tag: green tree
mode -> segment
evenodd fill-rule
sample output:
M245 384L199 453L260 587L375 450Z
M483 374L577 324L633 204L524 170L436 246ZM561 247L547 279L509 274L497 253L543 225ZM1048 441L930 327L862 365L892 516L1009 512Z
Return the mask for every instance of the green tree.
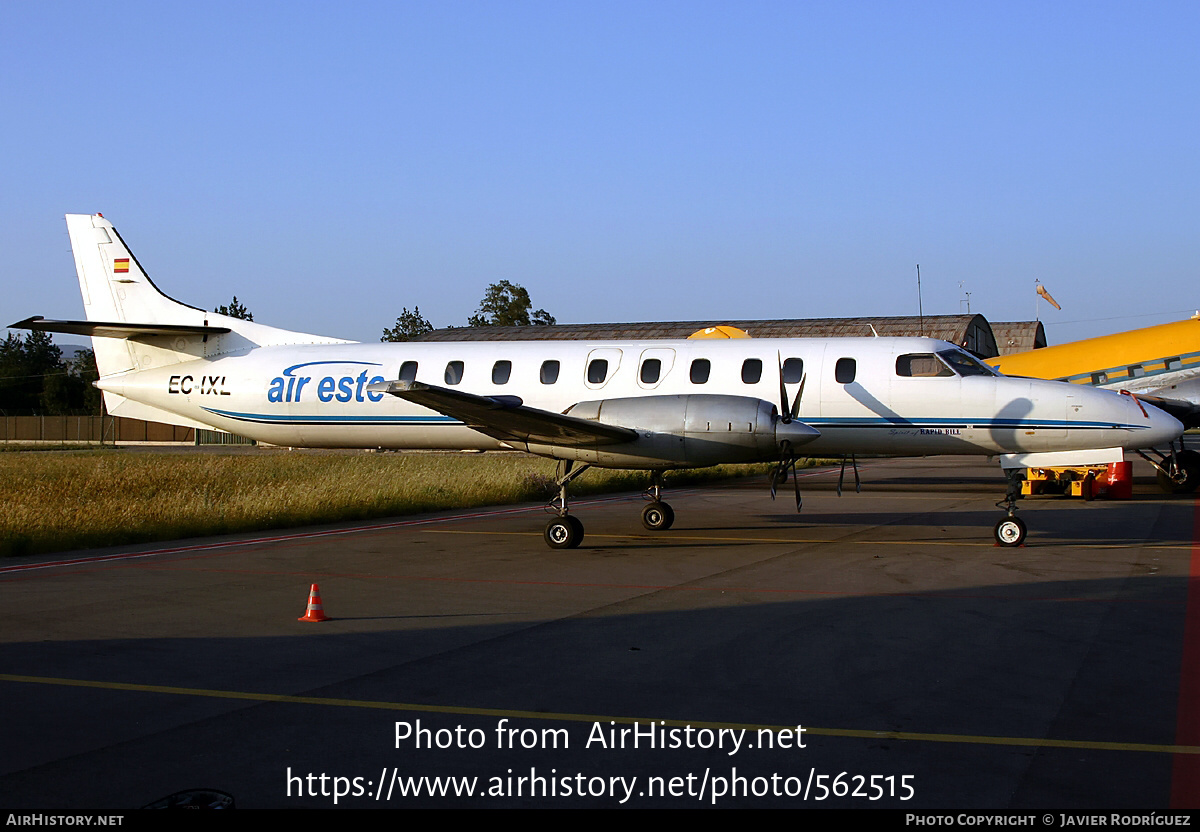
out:
M61 349L55 345L49 332L35 331L26 334L24 338L10 333L0 345L0 409L9 415L66 412L69 408L67 372Z
M219 314L235 318L246 320L253 321L253 316L245 306L240 303L235 295L232 299L230 304L217 307L214 311Z
M426 333L430 332L433 328L429 321L419 312L419 307L415 307L411 312L405 306L394 327L384 329L380 340L384 342L400 342L413 340Z
M101 413L102 392L92 384L100 378L93 349L84 349L77 352L75 358L68 366L69 377L75 382L76 392L71 405L75 412L88 415Z
M532 305L527 289L503 279L497 283L489 285L476 313L468 319L468 326L511 326L552 325L557 321L542 308L531 313Z

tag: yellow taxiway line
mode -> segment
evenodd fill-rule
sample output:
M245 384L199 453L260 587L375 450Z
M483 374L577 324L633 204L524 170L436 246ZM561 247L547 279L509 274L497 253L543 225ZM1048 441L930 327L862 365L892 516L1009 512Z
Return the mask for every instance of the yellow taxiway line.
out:
M373 709L377 710L516 718L529 720L657 725L714 729L795 731L798 726L733 723L566 713L389 702L194 688L7 674L0 674L0 682L27 683L262 702ZM1044 748L1060 748L1200 755L1200 746L1041 738L1031 738L831 728L804 725L802 731L810 736L820 736L883 740L951 743Z

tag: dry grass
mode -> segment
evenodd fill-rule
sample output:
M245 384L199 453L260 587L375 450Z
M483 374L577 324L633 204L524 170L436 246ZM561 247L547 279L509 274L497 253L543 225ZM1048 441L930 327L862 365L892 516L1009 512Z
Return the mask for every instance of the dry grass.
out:
M37 553L400 515L427 511L547 499L553 491L554 462L518 454L337 453L273 452L233 453L129 452L101 451L0 454L0 556ZM572 494L642 489L649 483L646 472L592 470L572 484ZM668 474L668 485L766 473L767 465L729 466Z

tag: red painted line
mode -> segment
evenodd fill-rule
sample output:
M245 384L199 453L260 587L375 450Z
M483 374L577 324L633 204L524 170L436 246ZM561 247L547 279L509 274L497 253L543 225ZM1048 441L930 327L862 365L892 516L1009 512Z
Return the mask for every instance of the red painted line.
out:
M1200 497L1195 504L1193 546L1191 553L1177 711L1176 744L1200 745ZM1200 810L1200 755L1175 754L1173 760L1170 809Z
M474 519L545 510L545 505L535 505L431 518L423 518L357 526L341 529L316 532L297 532L232 541L172 547L136 552L86 557L18 565L0 566L0 575L61 567L97 564L107 562L141 559L165 555L201 552L248 546L386 530L403 527ZM637 495L623 494L616 496L571 501L573 505L582 506L625 500L636 499ZM823 467L809 470L797 476L806 478L828 473L837 469ZM672 490L672 494L689 494L702 489L696 488Z
M1038 603L1084 603L1158 605L1181 606L1185 602L1174 600L1105 597L1038 596L1018 597L1006 595L948 593L938 590L906 592L849 592L841 590L796 589L772 587L669 585L503 579L488 579L397 574L297 571L189 566L190 559L161 564L139 564L121 568L130 568L260 576L317 578L322 581L333 579L361 579L441 583L555 587L568 588L703 592L814 596L846 598L908 598L934 600L977 600Z
M95 556L0 567L0 574L25 572L50 568L96 564L106 562L140 559L172 554L200 552L250 546L387 530L397 528L485 518L513 514L543 511L544 505L534 505L437 517L420 518L354 526L340 529L289 533L238 540L229 540L211 543L180 546L135 552ZM618 496L572 501L572 505L583 506L632 499L636 498L628 494ZM697 489L681 489L672 493L689 493Z

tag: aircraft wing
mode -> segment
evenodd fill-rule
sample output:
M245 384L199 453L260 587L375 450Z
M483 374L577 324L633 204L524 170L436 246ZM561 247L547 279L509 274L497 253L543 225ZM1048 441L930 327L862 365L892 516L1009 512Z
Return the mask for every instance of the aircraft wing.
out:
M515 396L481 396L414 381L391 381L368 385L367 390L387 393L459 420L481 433L506 442L549 444L570 447L580 447L624 443L638 438L635 430L525 406L520 398Z

